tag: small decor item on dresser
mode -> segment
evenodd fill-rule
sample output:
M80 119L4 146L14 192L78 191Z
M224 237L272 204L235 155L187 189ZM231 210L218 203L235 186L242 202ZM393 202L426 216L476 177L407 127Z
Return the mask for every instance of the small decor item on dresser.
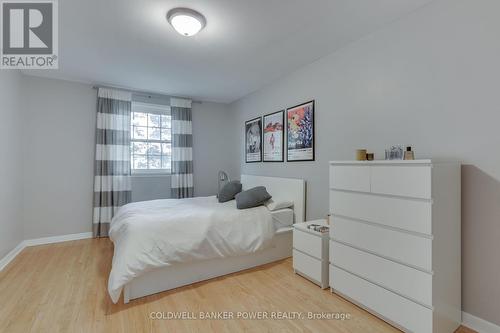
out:
M367 153L366 155L366 159L369 161L373 161L374 159L374 153Z
M356 160L361 161L365 161L367 158L367 150L365 149L357 149L356 152Z
M403 160L404 156L404 150L403 145L396 145L392 146L388 149L385 150L385 159L388 160Z
M412 151L412 147L411 146L407 146L404 155L404 160L415 160L414 151Z

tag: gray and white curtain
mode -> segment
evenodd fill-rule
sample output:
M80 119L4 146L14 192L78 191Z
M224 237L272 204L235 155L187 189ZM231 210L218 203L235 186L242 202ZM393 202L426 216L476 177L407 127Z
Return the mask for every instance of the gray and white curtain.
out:
M99 88L97 104L96 139L94 188L93 233L94 237L103 237L108 236L109 225L114 214L119 207L131 201L131 184L130 173L131 169L130 154L130 137L131 93L111 89Z
M175 98L171 98L170 102L171 110L172 132L172 140L171 195L172 198L183 198L192 197L194 192L193 183L193 169L192 146L192 119L191 100Z

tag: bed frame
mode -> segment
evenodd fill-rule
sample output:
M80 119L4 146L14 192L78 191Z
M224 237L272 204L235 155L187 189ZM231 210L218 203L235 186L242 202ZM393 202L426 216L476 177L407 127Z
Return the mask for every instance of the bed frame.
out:
M279 229L275 236L274 246L270 248L249 255L214 259L195 262L178 264L171 266L150 271L136 278L124 286L124 303L129 303L131 300L202 281L262 265L287 258L292 256L292 227ZM305 181L301 179L282 178L245 175L241 175L241 181L244 189L260 186L265 186L274 197L283 200L289 200L294 202L294 223L303 222L305 218Z

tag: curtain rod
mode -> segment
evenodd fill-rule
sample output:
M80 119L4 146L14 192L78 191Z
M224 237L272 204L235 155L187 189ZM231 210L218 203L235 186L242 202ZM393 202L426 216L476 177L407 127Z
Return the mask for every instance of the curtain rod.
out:
M130 89L118 87L101 85L94 85L92 88L96 90L100 88L105 88L119 90L133 93L140 96L152 98L150 97L155 96L159 96L171 98L182 98L186 99L186 97L180 97L162 94L160 93L156 93L144 91L142 91ZM201 104L202 104L202 101L192 100L192 103Z

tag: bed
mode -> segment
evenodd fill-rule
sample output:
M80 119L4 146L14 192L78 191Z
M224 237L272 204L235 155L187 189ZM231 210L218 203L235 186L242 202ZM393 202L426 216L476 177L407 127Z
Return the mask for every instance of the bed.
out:
M110 236L115 246L112 268L109 279L108 288L112 301L116 303L123 291L123 299L125 303L138 298L280 260L292 256L292 224L305 221L305 180L298 179L242 175L241 179L243 190L258 186L265 186L274 199L293 202L293 207L278 210L271 212L264 206L243 210L237 210L234 201L222 204L217 203L215 197L204 197L176 200L159 200L133 204L122 207L111 224Z

